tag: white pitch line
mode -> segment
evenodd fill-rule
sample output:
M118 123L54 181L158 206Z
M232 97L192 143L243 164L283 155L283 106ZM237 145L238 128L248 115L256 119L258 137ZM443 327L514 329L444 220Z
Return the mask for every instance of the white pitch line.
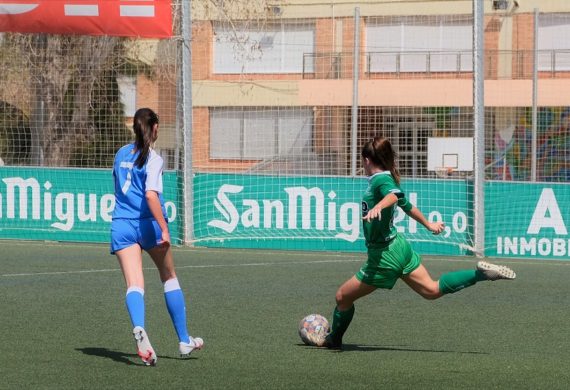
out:
M182 269L201 268L205 269L210 268L255 267L277 266L286 265L310 265L315 264L338 263L363 262L366 260L364 255L357 258L352 258L346 255L344 259L315 260L305 261L271 262L231 264L216 264L194 265L186 265L176 266L176 269ZM98 273L113 272L120 272L121 268L113 269L100 269L69 271L60 271L28 273L1 274L2 277L49 276ZM530 265L549 266L570 266L570 262L535 261L506 259L492 259L492 261L502 264ZM465 258L439 258L426 256L426 260L430 261L472 263L475 259ZM152 270L157 269L154 267L143 267L144 270ZM322 254L318 256L338 257L329 255Z
M239 254L248 254L259 255L262 251L267 255L277 254L284 257L323 257L342 258L348 261L355 261L350 258L357 257L364 262L366 258L366 252L333 252L284 250L252 249L243 248L195 247L173 246L173 251L176 258L176 253L195 254L206 253L210 254L215 253L227 254L229 252L235 252ZM484 259L493 263L508 264L541 265L570 266L570 261L566 261L559 259L550 258L529 260L529 259L514 257L503 258L497 257L490 257ZM77 248L79 244L73 243L50 241L28 241L0 240L0 243L9 243L15 246L28 246L36 244L49 247L62 247ZM422 255L422 259L430 261L459 262L471 262L476 263L479 259L475 257L463 256L429 255ZM104 248L108 251L108 244L94 243L81 243L82 247L93 248ZM300 262L303 263L312 263L310 262ZM269 263L272 264L280 264L278 263Z
M343 260L332 260L310 261L284 262L270 263L272 262L256 263L230 264L216 264L175 266L177 270L181 269L196 268L220 268L243 267L268 266L313 264L326 263L337 263L361 261L361 259L345 259ZM121 271L120 267L115 269L86 270L72 271L58 271L48 272L26 273L2 274L1 277L14 277L37 276L53 276L57 275L80 274L115 272ZM144 267L143 270L152 270L157 269L154 267Z
M309 264L332 263L339 263L350 262L363 261L360 259L344 259L340 260L330 260L308 261L284 262L273 263L269 262L259 263L230 264L206 265L195 265L181 266L177 266L176 269L193 268L206 268L229 267L245 267L260 266L283 265L290 265Z
M26 273L4 274L0 275L3 277L10 277L33 276L46 276L74 274L102 273L107 272L111 272L122 271L118 268L116 269L110 269L90 270L68 271L56 271L48 272Z

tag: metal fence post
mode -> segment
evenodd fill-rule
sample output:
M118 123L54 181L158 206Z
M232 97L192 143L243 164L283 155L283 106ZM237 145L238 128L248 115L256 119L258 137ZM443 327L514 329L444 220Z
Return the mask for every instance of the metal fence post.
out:
M538 11L536 7L534 10L533 58L532 99L532 128L531 151L531 181L536 183L537 177L537 124L538 117L537 113L538 83Z
M183 198L184 220L184 240L185 244L190 244L194 237L193 204L193 178L192 155L192 79L191 52L191 0L186 1L182 1L182 77L180 85L182 89L182 105L182 126L184 147L183 148L184 157L182 174L183 178Z
M352 107L351 130L351 176L356 177L357 157L357 137L358 115L358 98L359 68L360 44L360 8L356 6L354 20L355 26L354 26L353 73L353 102Z
M485 122L484 117L485 113L484 100L484 65L483 61L484 49L484 11L483 0L473 0L473 114L474 136L474 186L473 190L474 200L474 251L477 256L483 257L485 252L484 198L485 194L484 188L485 184Z

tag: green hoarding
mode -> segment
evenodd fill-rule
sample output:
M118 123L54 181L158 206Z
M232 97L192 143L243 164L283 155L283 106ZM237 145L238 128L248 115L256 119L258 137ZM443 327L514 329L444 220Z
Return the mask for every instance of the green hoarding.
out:
M114 206L113 183L111 170L77 169L17 168L4 168L0 169L0 239L44 240L89 242L109 242L109 233L111 217ZM180 243L182 238L180 209L179 182L177 174L168 172L164 176L164 193L173 243Z
M541 258L564 260L570 260L570 237L568 233L568 224L570 220L570 184L531 183L487 182L486 186L485 207L486 255L500 257Z
M290 177L226 174L195 174L193 184L194 244L198 246L295 250L365 251L361 228L360 201L367 184L366 178L326 177ZM109 170L28 168L4 168L0 169L0 239L46 240L88 242L108 242L111 215L114 204L112 177ZM570 260L570 238L567 231L570 218L570 184L487 182L485 189L485 255L495 257L544 258ZM420 253L443 255L469 255L472 244L472 187L470 182L459 180L407 180L403 181L402 186L408 197L430 219L442 219L448 227L441 236L433 236L424 228L399 211L394 224L413 244ZM173 242L181 244L183 236L182 180L175 172L165 172L164 177L164 192Z
M240 248L255 248L346 251L365 251L361 227L361 196L367 185L366 178L324 177L278 177L254 175L198 174L194 177L194 232L197 245ZM467 185L463 181L445 180L407 180L402 183L404 190L411 201L419 206L428 218L448 221L448 228L442 236L435 236L400 211L395 220L398 230L414 243L414 247L422 253L459 255L467 253L471 236L469 207L471 200Z

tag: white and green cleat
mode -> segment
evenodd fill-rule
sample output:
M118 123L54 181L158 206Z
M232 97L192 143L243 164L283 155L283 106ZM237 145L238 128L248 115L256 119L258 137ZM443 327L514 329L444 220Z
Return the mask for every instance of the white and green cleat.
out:
M496 265L485 261L479 261L477 264L477 269L484 274L487 280L495 281L500 279L513 280L516 278L516 274L510 267Z

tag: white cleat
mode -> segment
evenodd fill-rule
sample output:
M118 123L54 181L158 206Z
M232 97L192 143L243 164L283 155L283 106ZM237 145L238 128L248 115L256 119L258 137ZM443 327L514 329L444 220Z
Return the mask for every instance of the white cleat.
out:
M137 353L142 360L144 364L152 366L156 365L157 360L157 356L154 350L151 345L145 330L142 327L138 326L133 329L133 334L136 341L137 347Z
M487 279L493 281L501 279L512 280L516 278L516 273L511 269L509 267L492 264L485 261L479 261L477 264L477 269L484 274Z
M197 337L195 338L191 337L189 343L180 342L179 344L179 348L180 354L182 357L189 357L191 353L195 350L199 350L203 348L204 342L202 338Z

